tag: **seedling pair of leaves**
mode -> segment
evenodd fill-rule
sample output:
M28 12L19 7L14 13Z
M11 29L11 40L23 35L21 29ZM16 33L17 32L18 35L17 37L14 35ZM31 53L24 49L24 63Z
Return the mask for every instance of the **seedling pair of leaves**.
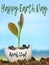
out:
M18 48L20 48L20 38L21 32L23 25L23 14L21 13L20 17L20 21L18 21L18 29L17 27L14 23L10 22L8 25L9 30L18 38Z

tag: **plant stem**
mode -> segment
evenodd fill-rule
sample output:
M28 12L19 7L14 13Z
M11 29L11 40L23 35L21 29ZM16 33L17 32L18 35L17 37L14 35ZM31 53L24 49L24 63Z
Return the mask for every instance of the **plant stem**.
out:
M20 35L21 31L19 26L18 38L18 48L20 48Z

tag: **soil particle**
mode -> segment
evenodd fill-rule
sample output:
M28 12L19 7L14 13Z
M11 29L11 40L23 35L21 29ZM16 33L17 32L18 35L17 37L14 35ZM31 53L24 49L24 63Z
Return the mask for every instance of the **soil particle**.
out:
M20 49L27 49L31 46L30 45L26 46L24 43L21 48L20 46ZM11 46L8 47L8 48L13 50L18 49L18 47L14 47L13 45Z
M18 60L17 62L10 63L9 61L1 60L0 61L0 65L49 65L49 58L41 58L40 61L37 61L33 56L31 59L27 61L26 59L22 60Z

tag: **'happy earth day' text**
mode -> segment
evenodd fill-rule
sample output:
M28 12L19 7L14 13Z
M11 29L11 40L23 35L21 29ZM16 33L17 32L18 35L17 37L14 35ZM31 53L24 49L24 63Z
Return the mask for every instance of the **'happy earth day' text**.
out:
M29 5L25 6L23 4L19 4L19 6L7 6L4 4L2 4L1 7L1 11L2 13L5 12L8 14L14 14L16 17L18 11L19 12L23 12L24 14L29 13L30 14L31 13L38 12L36 13L41 12L45 17L46 15L46 13L48 9L46 6L42 6L39 4L38 3L35 7L34 4Z

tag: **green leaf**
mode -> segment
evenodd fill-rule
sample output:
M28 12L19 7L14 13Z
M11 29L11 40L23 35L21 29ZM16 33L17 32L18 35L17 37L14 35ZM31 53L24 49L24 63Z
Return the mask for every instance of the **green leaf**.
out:
M15 24L11 22L11 23L8 24L8 27L11 32L16 36L18 37L18 30Z

